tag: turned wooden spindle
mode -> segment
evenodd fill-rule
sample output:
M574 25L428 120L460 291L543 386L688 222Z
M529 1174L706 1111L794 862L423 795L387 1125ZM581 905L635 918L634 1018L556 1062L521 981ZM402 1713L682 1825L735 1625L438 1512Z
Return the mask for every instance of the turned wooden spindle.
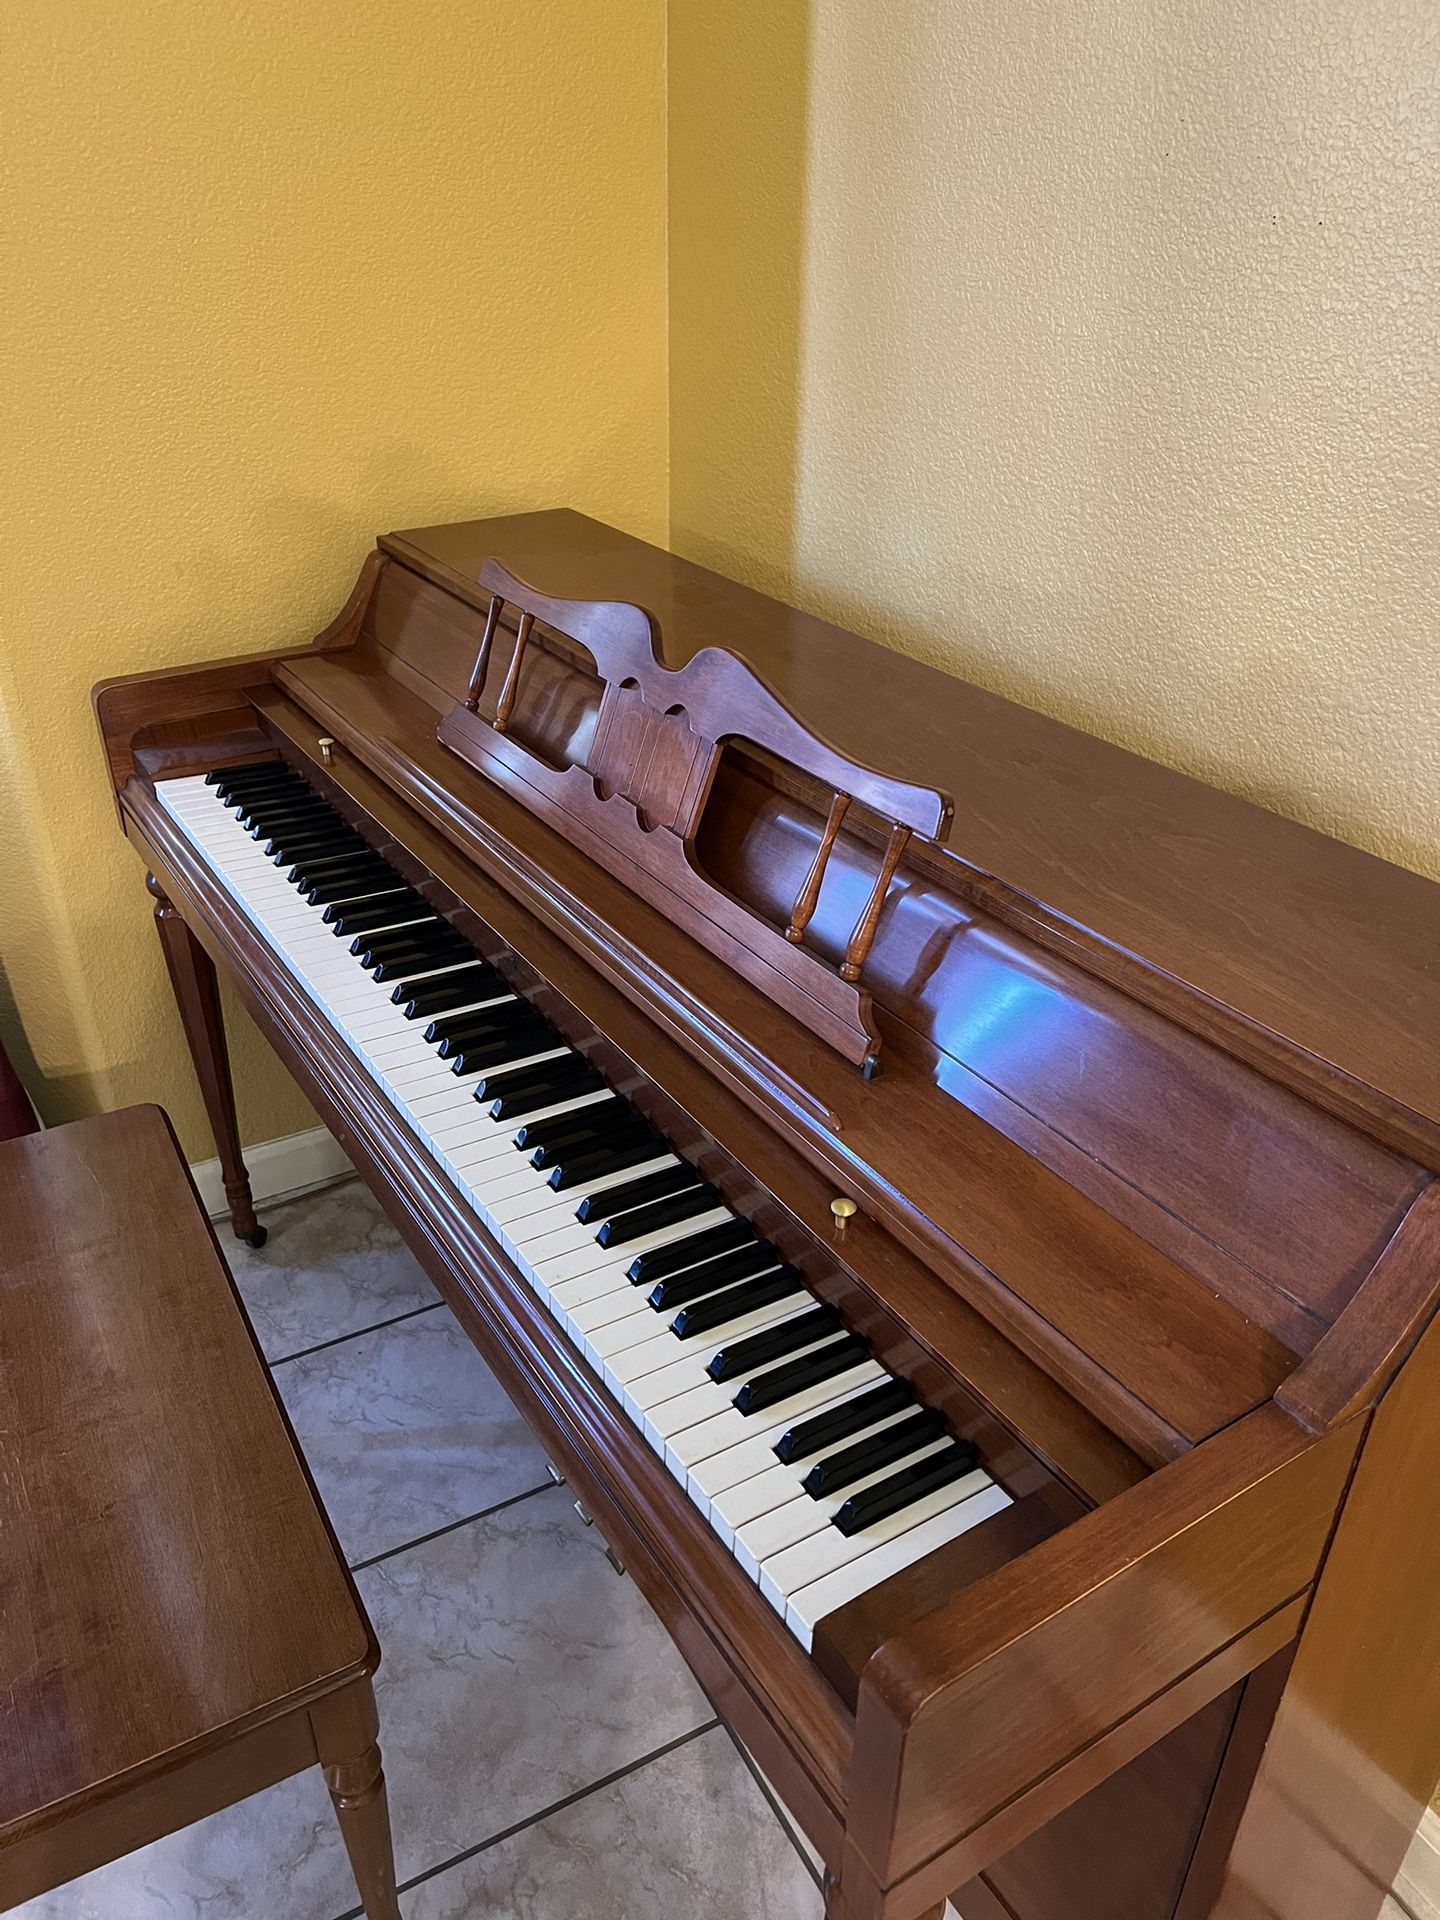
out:
M833 798L828 817L809 872L795 900L785 937L791 944L799 944L815 910L824 874L839 830L850 804L850 795L837 791Z
M534 615L527 611L522 613L518 625L515 646L497 707L494 724L496 732L506 732L515 705L523 656L534 624Z
M491 594L480 644L468 685L465 706L471 713L478 712L479 703L487 675L494 639L505 602L498 594Z
M870 950L891 880L911 836L911 828L897 823L892 829L874 887L850 937L843 962L839 970L841 978L852 983L857 980Z

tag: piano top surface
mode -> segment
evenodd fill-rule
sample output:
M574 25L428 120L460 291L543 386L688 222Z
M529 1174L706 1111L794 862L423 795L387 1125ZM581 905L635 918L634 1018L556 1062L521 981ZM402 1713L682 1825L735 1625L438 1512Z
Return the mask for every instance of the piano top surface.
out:
M1440 1121L1440 1051L1423 1039L1440 1031L1440 885L795 609L580 514L557 510L404 531L383 537L381 547L442 586L484 605L475 577L493 554L520 578L558 597L639 601L660 621L667 663L676 668L705 646L727 646L748 658L794 711L841 750L890 773L947 789L957 803L947 848L966 862L1433 1124Z

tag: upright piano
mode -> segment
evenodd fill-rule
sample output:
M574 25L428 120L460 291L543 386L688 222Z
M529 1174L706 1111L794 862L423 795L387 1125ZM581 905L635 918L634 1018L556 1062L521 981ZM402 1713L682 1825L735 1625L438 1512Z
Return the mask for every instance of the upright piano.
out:
M315 643L103 682L93 697L122 827L147 868L161 941L219 1149L236 1234L260 1239L237 1136L216 986L217 965L356 1163L715 1702L825 1860L828 1920L920 1920L955 1892L966 1920L1373 1920L1439 1770L1440 1202L1440 887L820 621L571 511L549 511L383 536L344 608Z

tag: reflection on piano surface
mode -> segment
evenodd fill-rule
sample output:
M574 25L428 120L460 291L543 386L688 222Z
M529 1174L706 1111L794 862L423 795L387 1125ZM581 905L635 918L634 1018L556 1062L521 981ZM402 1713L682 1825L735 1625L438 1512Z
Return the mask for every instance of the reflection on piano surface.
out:
M258 1235L233 1118L212 961L220 963L372 1184L716 1700L823 1853L834 1920L914 1920L959 1886L967 1920L1202 1920L1206 1914L1357 1920L1374 1913L1440 1763L1427 1587L1439 1557L1425 1443L1434 1439L1440 1140L1440 890L564 512L387 536L316 647L107 682L95 699L124 828L150 868L161 936L219 1145L236 1232ZM1392 1652L1362 1675L1353 1651L1360 1622Z

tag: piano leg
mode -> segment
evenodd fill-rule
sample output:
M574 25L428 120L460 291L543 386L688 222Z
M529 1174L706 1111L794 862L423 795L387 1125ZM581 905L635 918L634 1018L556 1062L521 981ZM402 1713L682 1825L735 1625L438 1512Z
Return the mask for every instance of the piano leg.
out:
M225 1194L235 1235L256 1249L265 1243L266 1229L258 1223L240 1145L215 966L152 874L146 884L154 899L156 927L219 1157Z

